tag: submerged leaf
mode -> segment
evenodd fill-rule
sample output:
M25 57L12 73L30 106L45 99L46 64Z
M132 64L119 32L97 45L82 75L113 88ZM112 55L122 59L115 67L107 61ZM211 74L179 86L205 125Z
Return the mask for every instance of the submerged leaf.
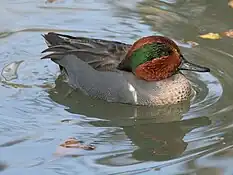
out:
M2 162L0 162L0 172L6 169L8 166L6 163Z
M201 38L206 39L210 39L214 40L221 39L221 36L217 33L207 33L209 34L205 34L198 36Z

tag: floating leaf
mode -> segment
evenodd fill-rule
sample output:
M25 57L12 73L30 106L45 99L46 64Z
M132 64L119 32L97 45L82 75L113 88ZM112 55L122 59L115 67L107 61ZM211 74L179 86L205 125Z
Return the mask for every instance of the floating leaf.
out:
M228 3L228 4L232 9L233 7L233 0L230 0Z
M228 37L233 38L233 30L231 28L231 30L224 32L223 31L223 35Z
M63 143L60 145L61 147L70 148L80 148L86 150L94 150L95 148L96 147L92 145L88 145L82 144L82 142L77 140L76 138L70 138L68 139Z
M206 39L210 39L214 40L221 39L221 36L217 33L207 33L209 34L205 34L198 36L201 38Z
M92 145L86 145L82 143L84 142L80 141L79 141L75 138L70 138L68 139L58 147L55 153L55 155L60 156L68 156L77 157L81 155L76 152L76 148L86 150L94 150L96 147Z

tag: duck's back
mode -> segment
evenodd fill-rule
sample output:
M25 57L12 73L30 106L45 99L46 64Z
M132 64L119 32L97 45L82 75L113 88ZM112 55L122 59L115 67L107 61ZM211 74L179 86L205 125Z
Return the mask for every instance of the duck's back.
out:
M53 52L47 55L42 58L51 58L54 62L54 59L58 59L68 54L73 54L83 61L86 62L95 69L99 71L115 71L120 62L124 59L126 54L128 50L131 45L115 41L111 41L99 39L93 39L82 37L74 37L66 35L50 32L50 33L43 35L47 44L49 48L43 51L42 53L47 52Z

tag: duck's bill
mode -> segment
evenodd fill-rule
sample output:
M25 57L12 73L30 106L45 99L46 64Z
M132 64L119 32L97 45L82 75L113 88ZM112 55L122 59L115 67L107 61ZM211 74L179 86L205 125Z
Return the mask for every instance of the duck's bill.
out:
M206 67L195 64L188 61L182 56L182 62L179 68L179 70L195 71L196 72L210 72L210 69Z

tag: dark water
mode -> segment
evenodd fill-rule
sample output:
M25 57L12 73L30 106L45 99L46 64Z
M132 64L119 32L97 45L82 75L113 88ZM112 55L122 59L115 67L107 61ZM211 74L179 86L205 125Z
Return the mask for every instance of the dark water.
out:
M114 1L102 0L64 0L48 3L43 0L32 1L20 0L2 0L0 8L0 51L1 55L0 64L1 68L14 61L25 60L20 66L18 72L19 78L8 83L2 82L0 88L0 172L7 175L16 174L100 174L203 174L211 175L216 174L233 174L232 160L233 150L233 92L233 39L224 37L219 40L200 39L198 35L213 32L219 33L233 29L233 9L228 6L228 0L169 0L165 1L146 0L137 2L133 0L118 0ZM196 93L191 102L160 108L137 107L119 104L108 104L102 101L94 100L76 92L69 93L69 87L58 78L59 70L55 64L48 60L39 61L40 53L45 47L41 34L49 31L53 31L81 36L109 39L131 43L142 36L157 34L165 35L172 38L178 42L186 58L194 62L208 66L213 71L205 74L185 73L192 83ZM68 149L62 149L59 145L71 136L87 144L95 145L96 150ZM197 42L199 45L195 47L182 43L181 40Z

